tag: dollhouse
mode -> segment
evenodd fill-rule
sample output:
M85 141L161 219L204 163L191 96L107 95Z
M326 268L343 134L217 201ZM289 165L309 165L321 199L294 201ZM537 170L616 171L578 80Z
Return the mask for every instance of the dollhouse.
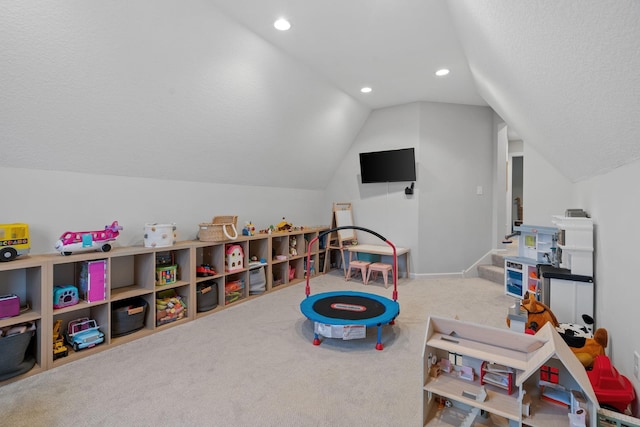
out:
M423 355L423 426L471 426L476 424L543 427L568 426L596 427L599 404L584 368L552 326L548 323L534 335L523 334L507 329L500 329L452 319L431 316L428 320Z

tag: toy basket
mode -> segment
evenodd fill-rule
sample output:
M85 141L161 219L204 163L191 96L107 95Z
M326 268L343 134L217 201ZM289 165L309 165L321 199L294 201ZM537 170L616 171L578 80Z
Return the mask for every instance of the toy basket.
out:
M162 224L154 223L147 223L144 228L145 232L144 237L144 246L147 247L158 247L157 248L173 246L176 242L177 236L176 230L177 228L175 223Z
M198 236L199 240L203 241L222 242L222 241L235 240L238 236L236 225L237 223L237 216L215 216L211 223L203 223L199 224L199 231Z

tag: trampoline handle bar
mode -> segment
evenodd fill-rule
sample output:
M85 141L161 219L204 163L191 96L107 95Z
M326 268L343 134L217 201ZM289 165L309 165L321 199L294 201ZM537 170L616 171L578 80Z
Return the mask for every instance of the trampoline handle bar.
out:
M318 235L318 239L323 237L330 233L340 230L347 229L352 229L364 231L369 233L372 234L380 239L386 243L387 239L378 233L366 228L357 226L341 226L339 227L333 228L321 233Z
M392 297L395 302L398 296L397 289L397 282L398 272L396 248L394 244L378 233L366 228L357 226L343 226L339 227L333 228L321 233L316 237L315 237L308 243L306 269L306 282L305 291L306 297L310 297L310 274L311 256L313 244L321 238L333 232L344 229L352 229L359 230L370 233L379 238L390 246L393 252L393 275L394 277L393 282L394 288ZM329 260L325 258L325 265Z

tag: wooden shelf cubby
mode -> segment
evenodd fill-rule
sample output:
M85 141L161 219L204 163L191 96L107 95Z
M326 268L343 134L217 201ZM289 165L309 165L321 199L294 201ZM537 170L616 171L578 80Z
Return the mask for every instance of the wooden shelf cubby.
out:
M306 228L299 230L251 236L239 236L236 240L223 242L187 241L178 242L169 247L153 248L139 246L125 247L114 246L109 252L81 252L66 256L58 254L26 255L9 262L0 262L0 295L15 294L19 296L22 305L29 304L29 309L14 317L0 319L0 328L31 322L37 327L27 353L37 361L31 370L0 382L0 386L92 355L117 345L141 338L160 330L216 313L231 305L239 304L259 296L304 280L307 242L329 229L320 227ZM53 289L55 285L79 285L79 273L85 261L106 260L106 279L104 300L88 302L81 299L76 305L53 309ZM105 335L104 342L91 348L75 351L69 346L67 357L53 358L53 327L57 320L61 320L61 330L66 329L69 322L80 317L90 317L96 321ZM137 298L143 299L147 305L143 328L127 335L111 336L113 306ZM158 325L156 317L156 299L159 293L172 289L186 302L187 315L180 320ZM213 279L217 284L218 306L209 311L197 312L198 284ZM260 261L265 274L265 291L258 295L249 295L250 273L252 256ZM176 268L176 282L162 285L156 284L156 266L158 259L171 259ZM231 272L225 271L225 246L230 243L240 245L243 250L243 268ZM226 305L224 296L225 284L234 281L244 281L242 298ZM196 268L204 263L215 270L215 276L197 277ZM311 256L316 267L321 258L326 258L326 250L314 245ZM289 252L289 238L296 237L298 254L292 257ZM280 254L284 259L275 259ZM294 273L290 279L289 270Z

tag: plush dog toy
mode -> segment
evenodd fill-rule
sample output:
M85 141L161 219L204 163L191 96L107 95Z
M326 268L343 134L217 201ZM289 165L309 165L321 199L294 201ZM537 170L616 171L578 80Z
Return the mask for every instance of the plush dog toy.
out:
M521 300L521 308L527 312L527 321L524 330L534 333L548 322L552 324L586 369L591 367L596 356L605 354L604 350L607 346L608 342L608 333L606 329L602 328L598 328L592 335L587 328L580 328L579 325L565 324L560 324L549 307L537 300L533 294L529 293L527 298ZM507 317L507 326L511 323Z

